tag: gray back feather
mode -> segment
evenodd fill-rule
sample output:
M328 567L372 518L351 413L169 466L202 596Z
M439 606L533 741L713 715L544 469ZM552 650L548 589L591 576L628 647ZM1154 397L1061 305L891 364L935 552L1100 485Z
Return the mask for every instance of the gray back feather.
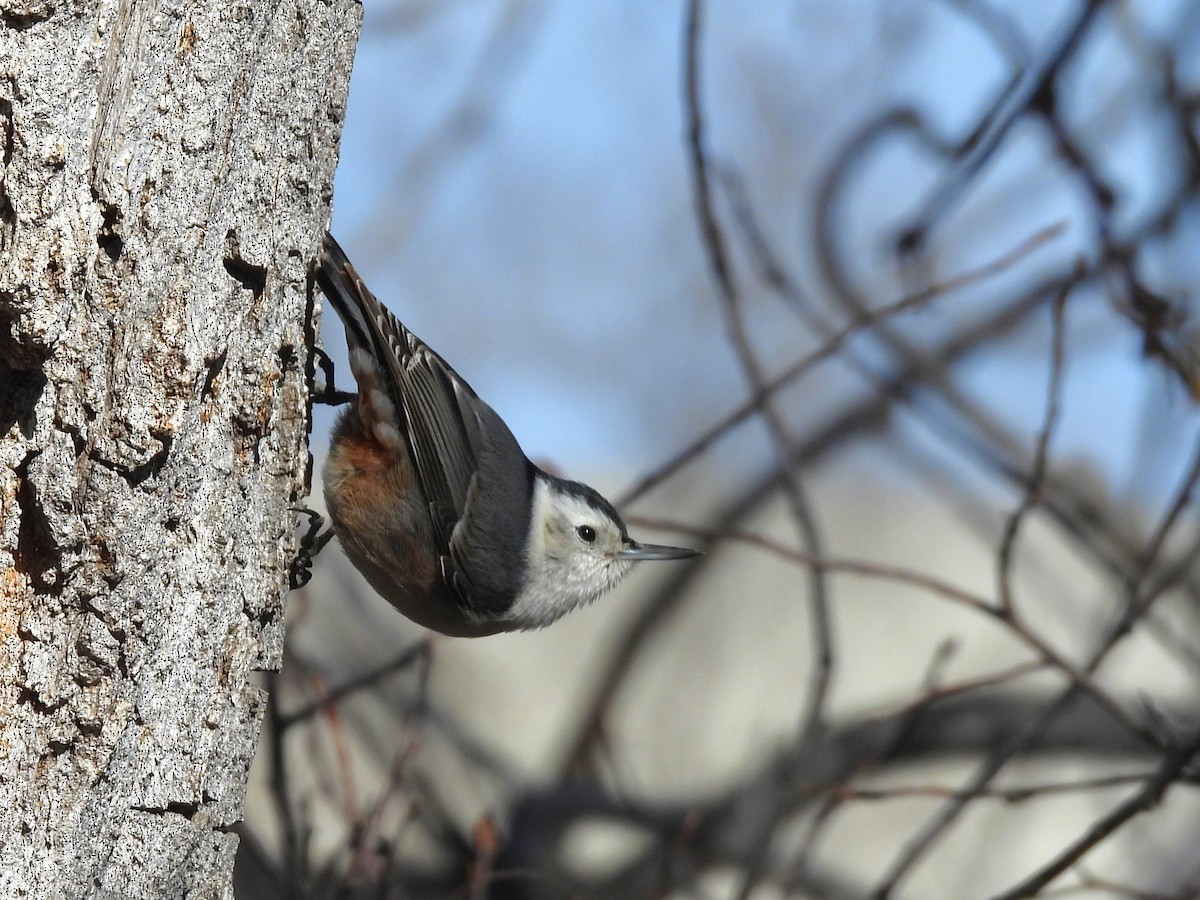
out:
M497 612L507 608L520 590L529 521L533 468L504 422L441 357L408 331L369 291L333 237L327 234L317 280L345 325L349 343L372 354L384 375L390 398L404 421L397 423L405 435L421 489L429 509L447 583L470 607Z

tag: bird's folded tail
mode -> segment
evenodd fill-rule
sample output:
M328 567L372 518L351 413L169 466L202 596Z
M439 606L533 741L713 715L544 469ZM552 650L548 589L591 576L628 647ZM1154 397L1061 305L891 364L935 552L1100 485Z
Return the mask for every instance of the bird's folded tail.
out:
M410 449L405 436L408 428L402 418L399 373L396 367L399 348L390 344L405 337L392 318L366 286L335 239L327 232L317 272L317 283L335 309L346 330L350 367L360 390L355 408L362 430L390 450Z
M377 355L381 352L372 336L378 330L372 328L368 316L381 316L383 311L378 301L370 292L334 237L326 232L317 272L317 282L323 292L333 305L355 344Z

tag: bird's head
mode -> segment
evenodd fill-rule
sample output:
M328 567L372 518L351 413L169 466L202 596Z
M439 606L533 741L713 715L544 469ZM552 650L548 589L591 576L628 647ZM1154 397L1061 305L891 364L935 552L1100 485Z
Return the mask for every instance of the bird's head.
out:
M638 561L682 559L698 555L698 550L640 543L631 538L618 512L601 494L584 484L564 480L540 471L534 478L529 538L526 548L526 574L513 613L521 618L524 627L542 627L571 611L594 600L614 587Z

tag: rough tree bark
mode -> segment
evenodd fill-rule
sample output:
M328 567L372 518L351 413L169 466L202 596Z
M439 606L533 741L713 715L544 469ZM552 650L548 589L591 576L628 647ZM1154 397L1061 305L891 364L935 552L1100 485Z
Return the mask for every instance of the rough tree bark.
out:
M306 315L310 301L309 267L328 219L337 142L360 15L350 0L277 0L265 3L0 0L0 897L228 897L246 774L257 740L263 697L249 677L280 662L284 599L295 515L306 482Z

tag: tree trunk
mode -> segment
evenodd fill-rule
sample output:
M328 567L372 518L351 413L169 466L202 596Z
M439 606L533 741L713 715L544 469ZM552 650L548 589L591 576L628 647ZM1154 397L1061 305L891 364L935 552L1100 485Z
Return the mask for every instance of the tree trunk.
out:
M278 667L294 514L306 487L309 266L328 218L337 145L360 10L347 0L163 5L140 0L54 5L47 0L0 1L0 897L228 897L246 776L257 741L263 698L250 673Z

